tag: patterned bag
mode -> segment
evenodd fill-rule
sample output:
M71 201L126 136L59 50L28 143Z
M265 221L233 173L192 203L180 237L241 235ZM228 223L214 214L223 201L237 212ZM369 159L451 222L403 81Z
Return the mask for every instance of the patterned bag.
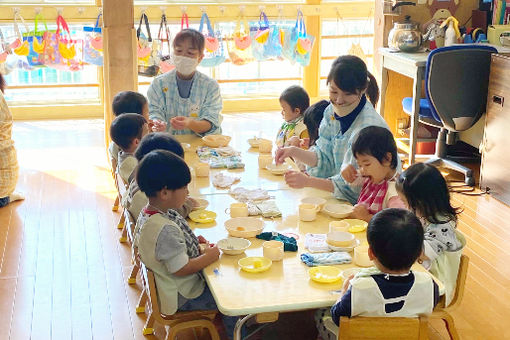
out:
M90 64L99 66L103 66L103 45L102 30L99 24L100 18L102 14L99 14L96 20L94 27L88 26L84 26L83 29L85 35L83 52L84 58L84 62Z
M159 59L157 55L159 50L157 42L152 40L148 18L146 14L142 13L137 31L137 37L138 43L137 47L138 65L138 74L144 76L149 77L153 77L157 75L159 71ZM144 21L147 33L147 38L142 32L142 21Z
M230 59L234 65L243 65L248 63L254 60L253 58L251 46L252 43L250 35L249 28L248 24L245 18L240 16L238 19L235 31L230 37L227 43L227 47ZM243 24L243 29L241 29L241 20Z
M303 14L299 9L296 21L294 28L284 30L283 49L283 56L293 64L293 63L297 62L303 66L308 66L313 45L315 39L312 35L307 35L305 25Z
M35 17L35 25L34 30L23 34L23 40L28 41L29 47L29 53L27 57L28 62L31 66L36 67L45 67L44 63L40 59L38 55L44 53L45 47L45 41L43 38L45 32L49 32L46 22L39 12ZM43 23L45 28L44 31L38 31L38 23L40 19Z
M45 54L50 55L45 64L46 66L61 70L72 71L77 71L83 69L83 40L79 39L73 39L69 28L64 18L60 15L57 16L57 31L52 35L50 40L45 42L45 46L51 45L51 48L45 48ZM48 39L48 32L44 32L43 39Z
M14 27L14 32L15 36L13 41L9 44L9 48L14 53L8 53L5 61L8 68L12 70L16 68L30 70L33 68L28 63L27 57L30 51L30 49L28 41L23 41L22 35L19 29L18 24L18 20L20 20L25 28L25 31L28 32L29 30L23 19L19 13L15 12L13 25Z
M165 73L175 68L175 65L172 64L171 57L171 43L170 45L171 38L169 29L167 23L166 15L164 14L162 15L158 34L158 39L160 43L160 48L159 55L160 61L159 65L160 69L160 73Z
M282 47L280 33L280 29L274 25L270 27L269 21L265 13L262 10L259 17L258 27L254 26L250 28L250 33L252 44L252 49L254 58L260 61L274 59L280 57L282 52Z
M200 66L205 67L213 67L217 66L225 61L226 59L222 42L220 33L215 34L207 14L203 12L199 28L199 32L203 32L205 26L207 26L207 31L204 35L205 41L205 55L200 64Z

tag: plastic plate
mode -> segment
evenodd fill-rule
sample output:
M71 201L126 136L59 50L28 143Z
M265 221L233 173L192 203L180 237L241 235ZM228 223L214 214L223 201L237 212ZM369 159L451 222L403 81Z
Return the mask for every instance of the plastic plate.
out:
M272 263L272 262L269 258L263 257L246 257L239 260L238 263L242 270L253 273L262 272L267 270L271 267Z
M318 267L313 267L309 269L309 273L310 279L316 282L323 283L333 283L342 280L342 270L336 267L330 266L316 266Z

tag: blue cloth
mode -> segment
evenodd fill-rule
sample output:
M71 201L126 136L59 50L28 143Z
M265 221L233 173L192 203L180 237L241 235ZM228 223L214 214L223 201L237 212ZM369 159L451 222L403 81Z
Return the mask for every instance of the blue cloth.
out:
M7 197L0 198L0 207L3 207L9 204L10 203L10 199L8 195Z
M351 256L346 252L332 252L330 253L317 253L313 254L309 253L305 253L301 254L301 259L306 265L311 267L323 265L330 265L347 264L352 262Z
M322 178L329 178L334 183L334 196L339 199L343 199L347 200L352 204L356 204L358 199L361 187L351 186L345 182L340 173L343 168L350 164L357 168L356 161L351 150L351 146L357 135L360 130L368 126L378 126L390 129L384 120L375 110L370 102L366 101L365 105L346 132L342 134L340 122L334 118L333 106L331 104L325 109L323 118L319 128L319 138L311 149L316 153L318 161L316 167L307 167L307 172L312 176ZM400 158L398 161L397 171L401 170Z
M177 76L176 80L180 97L185 98L189 98L190 93L192 84L193 82L193 78L188 80L189 79L182 79Z
M288 237L279 233L275 232L264 232L255 236L257 237L255 238L266 240L266 241L273 240L279 241L283 243L284 245L284 251L291 251L296 252L298 249L297 240L293 237Z
M197 71L195 73L192 79L192 83L189 98L184 98L180 96L177 83L177 78L176 69L155 78L148 89L147 95L149 103L149 115L150 119L157 119L167 123L167 129L172 135L194 134L192 130L187 129L183 130L175 130L171 128L170 119L177 116L184 116L194 118L200 120L206 120L210 122L212 126L210 130L203 134L221 134L220 117L220 112L222 108L222 100L218 83L213 79Z
M334 118L340 122L342 135L343 134L350 128L350 127L354 121L365 105L367 100L365 95L362 95L360 102L358 105L352 112L345 116L341 117L334 114Z

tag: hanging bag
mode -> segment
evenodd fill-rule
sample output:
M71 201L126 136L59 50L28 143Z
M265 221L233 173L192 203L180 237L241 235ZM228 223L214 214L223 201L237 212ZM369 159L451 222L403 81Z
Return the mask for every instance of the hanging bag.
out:
M160 47L159 53L160 63L159 62L160 73L165 73L170 71L175 68L171 61L171 46L170 42L171 38L169 29L167 23L166 15L164 14L162 15L158 34L158 39Z
M236 29L235 30L227 42L227 47L230 59L234 65L243 65L249 62L253 61L252 51L251 46L251 40L248 23L244 17L240 16L237 21ZM241 30L241 22L243 23L243 27Z
M15 68L13 67L7 63L8 57L8 56L12 54L12 49L6 41L1 29L0 30L0 73L7 75L8 74Z
M53 35L49 44L46 42L47 45L51 45L53 49L47 49L51 56L48 60L48 63L45 63L46 66L61 70L72 71L77 71L82 69L83 65L83 40L79 39L73 39L67 23L61 15L58 15L57 20L57 30Z
M157 59L157 53L159 49L157 49L157 43L154 42L151 35L149 23L147 15L144 13L142 13L137 31L137 38L138 42L137 46L138 68L138 74L144 76L149 77L153 77L157 75L159 71L159 62ZM147 33L147 38L142 32L142 22L144 21ZM156 56L153 54L156 53Z
M92 65L103 66L103 45L102 30L99 25L100 19L102 14L99 14L93 27L89 26L84 26L83 31L85 35L83 52L84 62Z
M189 29L189 20L188 16L186 12L183 12L183 13L181 17L181 32L184 28Z
M28 42L29 46L29 53L27 57L27 60L30 65L34 67L45 67L44 63L43 63L39 57L39 55L44 53L45 49L45 41L43 38L44 34L49 31L46 22L39 12L35 17L35 22L34 31L27 32L26 34L23 34L23 40ZM44 31L38 31L38 24L40 19L43 23L45 28Z
M274 25L270 25L266 14L262 10L259 16L258 28L255 26L250 28L250 34L252 42L252 47L253 55L258 61L280 58L282 51L282 46L280 40L280 35L279 28Z
M315 38L315 37L307 34L303 15L301 11L298 11L299 27L297 35L297 38L295 50L295 58L298 63L302 66L308 66L310 62L310 58Z
M26 32L30 31L29 30L23 19L19 14L20 13L15 12L13 25L14 31L14 36L12 41L9 45L10 52L12 51L13 53L8 53L5 61L7 69L12 70L16 68L28 70L31 70L32 68L28 63L27 57L30 51L30 49L28 41L23 41L22 35L19 29L18 20L20 20L24 27Z
M205 42L205 46L204 57L201 62L199 66L206 67L215 67L224 62L226 59L220 34L215 34L207 14L203 12L201 19L199 30L202 34L205 26L207 28L207 32L204 34Z

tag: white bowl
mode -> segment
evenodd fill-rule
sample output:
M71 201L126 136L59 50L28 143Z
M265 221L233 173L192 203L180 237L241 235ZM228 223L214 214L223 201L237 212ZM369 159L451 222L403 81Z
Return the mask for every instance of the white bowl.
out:
M331 217L336 218L345 218L349 216L352 212L353 211L353 207L347 204L335 203L329 203L324 206L323 211Z
M348 268L350 269L343 270L342 274L341 274L344 280L347 280L351 275L355 275L363 268L358 267L354 267L352 268Z
M236 237L247 238L251 238L261 233L264 228L264 222L258 218L248 217L237 217L225 221L225 226L230 236Z
M286 164L285 163L278 165L274 164L270 164L266 166L266 169L275 175L282 175L289 170L290 170L290 167Z
M354 239L356 240L349 246L345 247L338 247L328 244L328 246L332 251L339 252L352 252L356 246L357 247L361 243L358 239Z
M352 246L355 242L355 238L353 234L347 232L335 231L333 232L329 232L327 235L326 242L330 245L336 247L348 247Z
M199 210L206 209L209 203L207 200L198 198L194 198L194 199L198 204L198 206L193 207L192 210Z
M319 197L306 197L308 198L303 198L300 203L317 205L321 207L321 209L323 208L327 201L326 199Z
M228 145L231 139L231 137L230 136L220 135L209 135L202 137L202 140L207 146L215 148L220 147L224 147Z
M233 237L227 237L229 238L219 240L217 243L218 247L224 254L231 255L238 255L244 252L248 248L250 247L251 243L248 239Z

